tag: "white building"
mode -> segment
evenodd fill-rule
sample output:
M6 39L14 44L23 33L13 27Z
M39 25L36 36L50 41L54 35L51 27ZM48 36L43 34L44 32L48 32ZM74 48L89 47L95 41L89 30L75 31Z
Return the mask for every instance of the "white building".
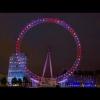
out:
M25 53L18 53L16 54L12 54L12 55L9 59L9 63L8 76L7 78L8 84L11 84L12 78L16 78L19 79L19 78L23 80L24 75L25 77L25 71L27 70L25 70L27 66L27 57L23 54Z

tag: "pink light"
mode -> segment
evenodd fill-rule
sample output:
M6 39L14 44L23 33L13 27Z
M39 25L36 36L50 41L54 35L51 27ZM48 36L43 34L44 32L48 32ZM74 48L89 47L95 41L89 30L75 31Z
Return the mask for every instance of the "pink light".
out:
M61 20L60 20L57 18L40 18L42 19L38 19L33 21L26 26L19 35L18 39L17 37L16 46L16 53L20 52L20 47L21 41L23 38L25 33L31 28L42 23L47 23L47 22L51 23L55 23L61 26L65 29L69 31L74 38L75 41L77 46L77 58L79 58L78 62L76 63L78 64L74 64L73 63L72 68L70 68L68 72L71 72L71 75L73 73L76 68L77 70L77 67L79 63L81 56L81 45L77 35L73 28L70 27L65 21ZM70 71L73 70L72 72Z

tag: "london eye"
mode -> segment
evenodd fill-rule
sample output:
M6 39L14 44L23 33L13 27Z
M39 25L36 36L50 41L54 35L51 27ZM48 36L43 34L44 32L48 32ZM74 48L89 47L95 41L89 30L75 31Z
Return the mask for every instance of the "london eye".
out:
M70 32L71 36L73 37L76 44L76 57L75 61L74 61L72 66L70 67L72 68L67 69L69 70L64 73L64 74L57 77L53 78L52 72L52 67L50 67L51 74L51 78L50 79L52 78L54 81L55 79L57 83L61 83L67 80L68 78L69 77L76 71L80 63L81 57L81 44L78 36L76 31L68 24L63 20L58 18L38 18L40 19L33 20L25 26L19 34L17 39L16 42L16 55L19 53L21 53L21 43L23 39L23 38L31 28L33 28L41 24L49 23L53 23L58 25L65 29L66 31ZM34 80L36 80L37 83L40 83L41 78L42 79L46 80L48 78L44 77L44 75L46 66L45 64L43 71L43 75L41 76L39 76L33 73L28 69L27 70L32 76ZM47 57L46 59L50 59L50 55L48 52Z

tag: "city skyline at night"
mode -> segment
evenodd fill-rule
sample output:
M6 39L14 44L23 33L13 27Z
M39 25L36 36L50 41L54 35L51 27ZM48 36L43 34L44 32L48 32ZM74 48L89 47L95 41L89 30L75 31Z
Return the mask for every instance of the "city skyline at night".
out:
M99 27L100 23L99 20L100 14L98 13L0 13L0 23L1 21L0 28L1 26L0 33L0 43L1 47L0 58L0 72L8 73L7 72L9 64L9 58L13 52L14 54L15 52L15 48L16 40L19 34L23 27L33 19L35 19L39 17L40 16L45 16L56 17L60 18L64 20L74 28L78 35L82 46L82 58L80 66L79 64L79 69L84 70L95 70L100 69L99 57L100 43L99 45L100 40L99 39L100 36L99 31L100 33ZM45 60L45 56L47 52L47 51L49 44L52 50L52 59L53 65L55 72L56 74L56 72L60 73L61 71L62 70L72 65L75 58L76 52L76 46L74 41L69 32L67 32L62 28L54 24L42 24L32 29L28 32L25 35L21 45L22 51L26 53L28 58L29 58L29 67L32 71L37 73L41 73L43 71L41 71Z

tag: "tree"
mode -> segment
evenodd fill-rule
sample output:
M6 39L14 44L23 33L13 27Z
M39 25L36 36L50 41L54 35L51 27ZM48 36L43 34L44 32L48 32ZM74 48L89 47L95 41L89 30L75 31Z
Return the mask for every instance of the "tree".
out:
M29 82L28 78L25 76L23 78L23 84L26 88L28 86Z
M6 77L3 77L1 80L1 85L7 86L5 85L7 85L7 81Z
M11 79L13 80L11 81L12 85L18 84L17 83L17 78L15 77Z
M58 85L56 85L56 88L60 88L60 86Z
M17 83L20 85L18 86L22 86L22 80L19 78L17 81Z
M23 78L23 82L26 83L28 83L28 78L24 76Z

